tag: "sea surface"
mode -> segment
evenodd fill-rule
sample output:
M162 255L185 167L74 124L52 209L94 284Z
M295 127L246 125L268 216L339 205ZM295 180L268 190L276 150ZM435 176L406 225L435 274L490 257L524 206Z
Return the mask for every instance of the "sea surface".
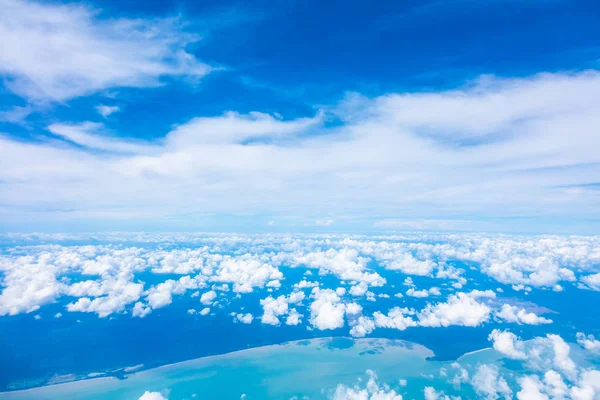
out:
M454 389L440 375L440 369L450 366L451 362L430 360L435 354L425 347L408 341L380 339L318 338L255 348L217 356L200 358L127 374L120 377L102 377L17 391L0 393L0 400L34 400L63 398L75 400L108 399L138 399L145 391L160 392L172 399L286 399L295 398L325 399L330 397L338 385L342 384L350 387L357 385L364 387L367 380L366 369L372 370L377 375L378 381L408 398L423 398L423 386L431 385L448 393ZM491 349L465 355L461 361L468 363L497 361L497 354ZM462 390L463 398L474 397L473 390L465 386Z

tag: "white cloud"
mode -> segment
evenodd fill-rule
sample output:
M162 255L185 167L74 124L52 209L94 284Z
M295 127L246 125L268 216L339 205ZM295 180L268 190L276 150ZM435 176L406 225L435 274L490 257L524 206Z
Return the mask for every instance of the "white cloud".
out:
M496 316L508 322L531 325L547 324L552 323L552 320L539 316L532 312L528 312L524 309L514 306L507 304L503 304L500 312L495 313Z
M586 335L579 331L576 335L577 341L580 345L584 347L585 349L595 353L600 353L600 340L595 339L594 335Z
M518 379L521 389L517 394L517 398L520 400L549 400L548 396L542 392L542 384L536 376L527 376Z
M236 315L236 319L240 322L244 323L245 324L251 324L254 318L252 314L248 313L242 314L243 313L239 313Z
M279 297L275 298L271 296L264 299L260 300L260 303L263 308L263 314L260 321L264 324L273 325L279 325L280 321L278 317L284 315L288 313L288 301L284 295L280 295Z
M424 389L424 399L427 400L450 400L450 397L446 396L443 391L438 391L434 388L430 386L426 386Z
M404 308L395 307L389 311L387 315L385 315L380 312L375 312L373 315L375 326L385 328L389 328L401 330L405 330L406 328L411 327L417 326L417 323L414 319L406 315L410 315L414 314L414 311Z
M288 313L288 315L285 322L286 325L294 326L300 324L302 321L302 317L303 317L300 313L299 314L295 308L291 308Z
M429 297L429 295L433 295L437 296L441 294L440 290L436 287L432 287L428 289L416 290L416 289L411 287L411 288L406 291L406 295L411 297L424 298Z
M168 398L164 396L159 392L155 392L145 391L139 398L138 400L168 400Z
M213 290L212 290L202 294L200 298L200 302L205 305L209 305L212 304L214 300L217 296L216 292Z
M2 0L1 6L4 13L3 23L0 27L0 38L3 50L0 56L0 73L9 78L6 86L18 95L34 101L49 100L61 101L114 87L135 87L158 86L162 76L187 76L199 78L210 72L210 67L198 61L185 50L186 45L199 39L182 31L182 22L177 19L152 19L102 18L99 12L81 5L44 3L29 1Z
M499 376L498 368L492 365L484 365L486 364L478 366L475 374L472 379L472 384L479 398L483 398L489 400L495 400L501 398L508 399L506 400L512 399L512 391L505 379Z
M554 369L559 371L573 381L575 380L578 372L576 364L570 357L570 347L559 335L553 334L547 334L546 337L537 337L529 341L524 342L519 339L512 333L505 331L494 330L489 336L489 340L493 341L493 348L510 358L524 360L527 366L535 371L547 371ZM529 388L533 387L531 382L527 382Z
M493 342L493 348L497 351L510 358L515 359L526 359L527 357L524 351L524 347L523 342L520 341L515 334L507 331L501 331L495 328L489 336L488 339Z
M600 73L594 72L543 74L520 79L487 78L467 87L435 93L398 93L360 101L359 110L347 110L346 105L328 107L342 119L342 124L332 127L324 126L322 115L288 121L258 112L244 115L233 113L182 121L170 132L156 132L151 154L122 152L114 142L116 155L89 153L85 148L57 146L54 141L24 142L3 137L0 143L0 177L13 205L0 216L10 221L87 220L130 218L136 221L152 216L158 226L174 218L182 222L192 212L256 214L266 209L275 214L315 220L308 210L317 209L338 225L376 216L397 220L402 215L424 215L435 221L442 214L477 214L478 220L497 221L499 217L536 214L538 221L561 216L573 221L599 216L597 192L588 185L597 181L600 156L593 150L600 144L593 128L600 123L597 111L600 101ZM178 40L176 21L130 21L95 19L85 8L4 1L17 16L19 32L29 27L29 15L44 14L40 26L47 18L54 33L57 15L67 15L69 37L81 34L81 47L99 55L109 48L108 62L113 66L113 52L127 53L123 60L133 66L126 77L112 76L121 68L93 64L93 68L111 72L88 73L86 56L71 62L57 62L71 57L55 56L54 43L42 52L48 38L39 33L34 37L35 46L22 46L23 39L7 40L13 50L4 52L12 63L0 63L21 76L34 76L52 97L69 97L114 84L135 85L154 83L164 74L179 75L195 68L164 65L164 59L174 60L186 41ZM492 262L486 269L499 280L521 280L539 286L553 285L567 277L541 252L532 272L530 260L519 265ZM405 267L427 275L428 263L416 258L413 266L408 258ZM23 95L38 94L25 78L16 79ZM505 223L470 221L470 226L499 228L506 227ZM64 74L84 74L81 85L63 79ZM149 46L139 32L157 32ZM32 63L39 53L53 62ZM424 103L432 110L442 110L438 115L422 109ZM157 60L147 54L158 49ZM23 48L30 49L16 61ZM53 70L47 63L61 65ZM205 198L201 205L193 199ZM132 143L122 140L124 148ZM114 25L122 29L116 35ZM165 36L174 42L164 43ZM138 41L144 42L138 52Z
M203 315L204 316L210 313L210 308L206 307L204 308L200 311L200 315Z
M141 302L136 302L133 309L132 314L133 317L138 317L142 318L146 316L152 312L152 307L146 306Z
M471 295L463 292L449 296L446 302L434 304L436 305L429 304L422 310L418 313L419 325L422 326L436 327L453 325L468 326L478 326L489 320L491 309L487 305L477 301L478 295Z
M354 337L363 337L371 333L376 327L374 320L360 315L357 319L352 322L352 327L350 331L350 335Z
M590 288L597 291L600 291L600 273L596 273L596 274L589 275L582 278L581 281L586 284Z
M333 400L402 400L402 396L385 384L379 384L376 372L367 369L366 374L370 377L363 389L358 383L352 387L350 387L341 384L337 386L334 393L329 397Z
M67 310L71 312L92 312L97 313L99 317L103 318L108 316L113 313L123 311L125 306L138 300L142 294L143 288L143 284L139 283L125 282L118 282L111 292L106 296L97 297L93 299L86 297L80 297L76 302L67 304ZM138 312L137 316L142 314Z
M340 303L340 298L332 289L324 289L314 288L311 295L314 299L310 306L310 322L312 326L320 330L336 329L344 326L345 305Z
M117 106L109 106L101 104L97 106L96 105L96 110L102 117L107 118L112 114L119 111L121 109Z

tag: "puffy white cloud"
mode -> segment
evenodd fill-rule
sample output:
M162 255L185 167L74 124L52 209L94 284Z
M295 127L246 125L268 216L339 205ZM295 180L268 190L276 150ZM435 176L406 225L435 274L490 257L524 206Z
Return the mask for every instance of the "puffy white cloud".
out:
M288 313L288 315L285 322L286 325L290 325L292 326L300 324L303 316L299 313L297 311L295 308L291 308Z
M570 352L570 348L568 344L558 335L554 334L548 334L547 338L551 343L554 355L553 360L554 366L572 378L576 375L576 366L573 360L569 357Z
M200 311L200 315L203 315L204 316L210 313L210 308L206 307L204 308Z
M600 371L596 370L588 370L581 373L581 378L577 386L573 386L570 393L573 400L580 400L597 399L600 394Z
M148 306L145 306L144 303L140 302L136 302L132 311L133 318L134 317L138 317L142 318L146 316L152 312L152 307Z
M196 279L193 279L188 276L184 276L177 280L168 280L157 285L148 290L147 299L150 306L154 309L161 308L172 303L172 294L182 294L191 289L196 289L204 286L203 282L199 283ZM202 294L201 301L204 304L209 304L205 302L211 302L216 297L216 293L214 291ZM213 293L215 294L213 298Z
M352 327L350 331L350 335L354 337L363 337L371 333L376 327L374 320L364 316L360 316L352 322Z
M517 394L517 398L520 400L547 400L550 398L540 390L542 390L542 384L539 379L535 376L527 376L518 379L521 389Z
M450 397L446 396L443 391L438 391L434 388L430 386L426 386L424 389L424 399L427 400L450 400Z
M295 291L287 296L281 295L276 298L270 296L264 299L260 300L260 303L263 308L263 314L261 318L261 323L272 325L279 325L280 321L278 317L289 314L286 320L286 325L297 325L300 321L301 315L294 309L289 310L289 304L296 304L301 302L305 298L305 294L300 291Z
M600 291L600 273L596 273L591 275L585 276L580 280L590 288L597 291Z
M310 322L312 326L320 330L343 328L344 324L345 305L340 303L340 298L332 289L324 289L314 288L311 296L314 300L310 306Z
M401 330L405 330L406 328L411 327L417 326L417 322L412 318L406 315L414 314L414 311L404 308L394 307L396 308L391 309L387 315L385 315L380 312L375 312L373 315L375 326L383 328L389 328Z
M553 398L557 398L559 399L568 395L568 388L560 375L555 371L551 370L544 373L544 381L546 388L547 393Z
M211 277L211 281L218 282L233 283L233 291L239 293L247 293L252 292L254 287L264 287L269 281L273 282L283 279L283 275L278 269L247 254L237 258L225 257L218 267L215 274ZM270 287L278 287L278 285L272 282Z
M489 335L489 340L493 341L493 348L510 358L524 360L527 366L533 370L540 371L547 371L554 369L562 373L571 380L575 380L578 372L576 364L570 357L570 347L559 335L553 334L547 334L546 337L537 337L527 342L523 342L510 332L495 330ZM531 381L527 384L531 387Z
M375 372L371 370L367 370L366 374L370 377L363 389L357 384L352 387L349 387L341 384L337 386L334 393L330 398L333 400L402 400L402 396L385 384L380 384Z
M321 271L331 273L338 277L339 279L360 282L366 285L381 286L385 283L385 279L375 272L370 272L366 271L367 258L361 257L356 249L344 248L337 250L332 248L326 251L316 251L304 253L296 252L287 255L282 261L288 262L293 266L303 265L312 268L317 268Z
M346 314L350 315L354 315L359 314L362 312L362 308L359 304L355 303L348 303L350 304L346 304Z
M107 296L97 297L93 299L86 297L81 297L76 302L67 304L67 310L71 312L77 311L82 312L96 312L101 319L113 313L123 311L125 306L138 300L143 292L143 284L139 283L125 282L117 282L114 288ZM139 313L135 316L141 316Z
M505 379L499 376L498 368L492 365L487 365L479 365L472 379L472 384L479 398L484 398L490 400L495 400L501 398L508 399L512 399L512 391Z
M429 297L429 295L436 295L436 296L441 294L440 290L436 287L432 287L428 289L416 290L417 289L411 287L406 291L406 295L409 296L413 297L422 298Z
M243 314L242 313L238 313L236 316L236 319L240 322L244 323L245 324L251 324L254 318L252 314L251 313L247 313Z
M424 298L429 296L429 291L425 289L421 290L416 290L413 288L411 288L406 291L406 295L411 297Z
M278 325L280 321L278 317L284 315L288 313L288 301L284 295L280 295L280 296L274 299L271 295L265 299L260 300L260 303L263 308L263 314L260 321L264 324L274 325Z
M473 295L462 292L449 296L446 302L434 304L436 305L429 304L422 310L418 313L419 325L422 326L436 327L453 325L468 326L478 326L489 320L491 309L487 305L477 301L477 297L480 297L478 293Z
M319 283L317 282L309 282L305 280L303 280L296 284L294 284L294 288L298 289L302 289L315 287L319 285Z
M202 294L200 298L200 302L205 305L209 305L213 303L213 302L217 296L216 292L213 290L212 290Z
M497 351L510 358L517 359L526 359L527 356L524 351L524 346L523 342L518 339L516 335L510 332L506 331L501 331L497 329L494 329L488 338L491 341L493 341L493 348Z
M587 337L584 333L580 332L579 331L576 335L577 341L580 345L584 347L585 349L595 353L600 353L600 340L596 340L594 336L595 335L587 335Z
M552 320L539 316L532 312L528 312L524 309L504 303L500 311L495 313L496 316L508 322L531 325L548 324L552 323Z
M164 396L163 395L163 394L159 392L155 392L145 391L139 398L138 400L168 400L168 398Z

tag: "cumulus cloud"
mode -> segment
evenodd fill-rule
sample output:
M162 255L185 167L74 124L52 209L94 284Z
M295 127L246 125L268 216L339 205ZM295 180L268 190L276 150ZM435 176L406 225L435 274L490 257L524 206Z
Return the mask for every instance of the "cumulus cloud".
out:
M571 380L575 380L577 376L577 367L574 361L570 357L570 346L559 335L553 334L548 334L544 337L538 337L526 342L520 340L512 333L505 331L495 330L489 335L489 340L493 341L493 348L510 358L523 360L529 368L538 371L547 371L554 369L562 373ZM531 382L528 382L528 387L533 387Z
M489 336L488 339L493 342L493 348L497 351L510 358L517 359L524 359L527 357L524 351L524 344L518 339L516 335L510 332L506 331L501 331L495 328Z
M552 320L539 316L532 312L528 312L524 309L514 306L508 304L504 304L499 312L495 313L496 316L508 322L531 325L548 324L552 323Z
M367 369L366 374L370 377L363 389L359 383L351 387L342 384L338 385L330 398L334 400L402 400L403 397L398 393L385 384L380 384L376 372Z
M254 318L252 314L251 313L247 313L243 314L242 313L238 313L236 316L236 319L240 322L246 324L251 324Z
M596 340L593 334L586 335L579 331L576 335L577 343L578 343L587 350L596 353L600 353L600 340Z
M320 330L336 329L344 326L345 305L340 303L341 299L332 289L324 289L314 288L311 296L314 300L310 306L310 322L312 326Z
M204 308L200 311L200 315L203 315L204 316L210 313L210 308L206 307Z
M145 391L139 398L138 400L168 400L168 398L164 396L163 395L163 394L159 392L155 392Z
M214 300L217 296L216 292L213 290L201 294L200 301L203 304L208 305L212 304Z
M271 296L264 299L260 300L260 303L263 308L263 314L260 321L264 324L273 325L279 325L280 323L279 317L288 313L289 309L289 299L287 299L285 295L281 295L275 299Z
M447 301L433 305L429 304L422 310L418 313L419 323L422 326L437 327L455 325L474 327L488 321L490 316L491 311L490 307L483 303L477 301L478 293L470 294L461 292L448 297Z
M492 365L484 365L477 366L476 372L472 379L472 384L479 398L483 398L489 400L495 400L501 398L507 399L507 400L512 398L512 391L504 378L499 375L498 368Z

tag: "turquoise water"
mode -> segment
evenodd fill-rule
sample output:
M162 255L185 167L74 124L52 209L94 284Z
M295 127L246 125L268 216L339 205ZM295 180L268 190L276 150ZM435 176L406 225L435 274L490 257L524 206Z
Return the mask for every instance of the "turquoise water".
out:
M13 392L0 393L0 399L26 399L30 400L63 398L76 400L99 399L137 399L146 391L163 392L170 399L240 399L244 394L246 399L288 399L295 396L300 399L304 396L314 399L329 398L338 384L355 385L361 378L363 386L367 379L364 371L371 369L377 373L380 382L384 382L407 398L423 398L423 386L432 385L439 389L451 390L446 380L438 378L441 367L448 366L450 362L428 361L434 355L432 351L420 345L401 340L372 339L321 338L256 348L217 356L201 358L138 372L127 375L125 380L111 377L84 380ZM490 362L495 358L485 350L465 357L491 357ZM405 386L399 383L400 378L408 381Z

